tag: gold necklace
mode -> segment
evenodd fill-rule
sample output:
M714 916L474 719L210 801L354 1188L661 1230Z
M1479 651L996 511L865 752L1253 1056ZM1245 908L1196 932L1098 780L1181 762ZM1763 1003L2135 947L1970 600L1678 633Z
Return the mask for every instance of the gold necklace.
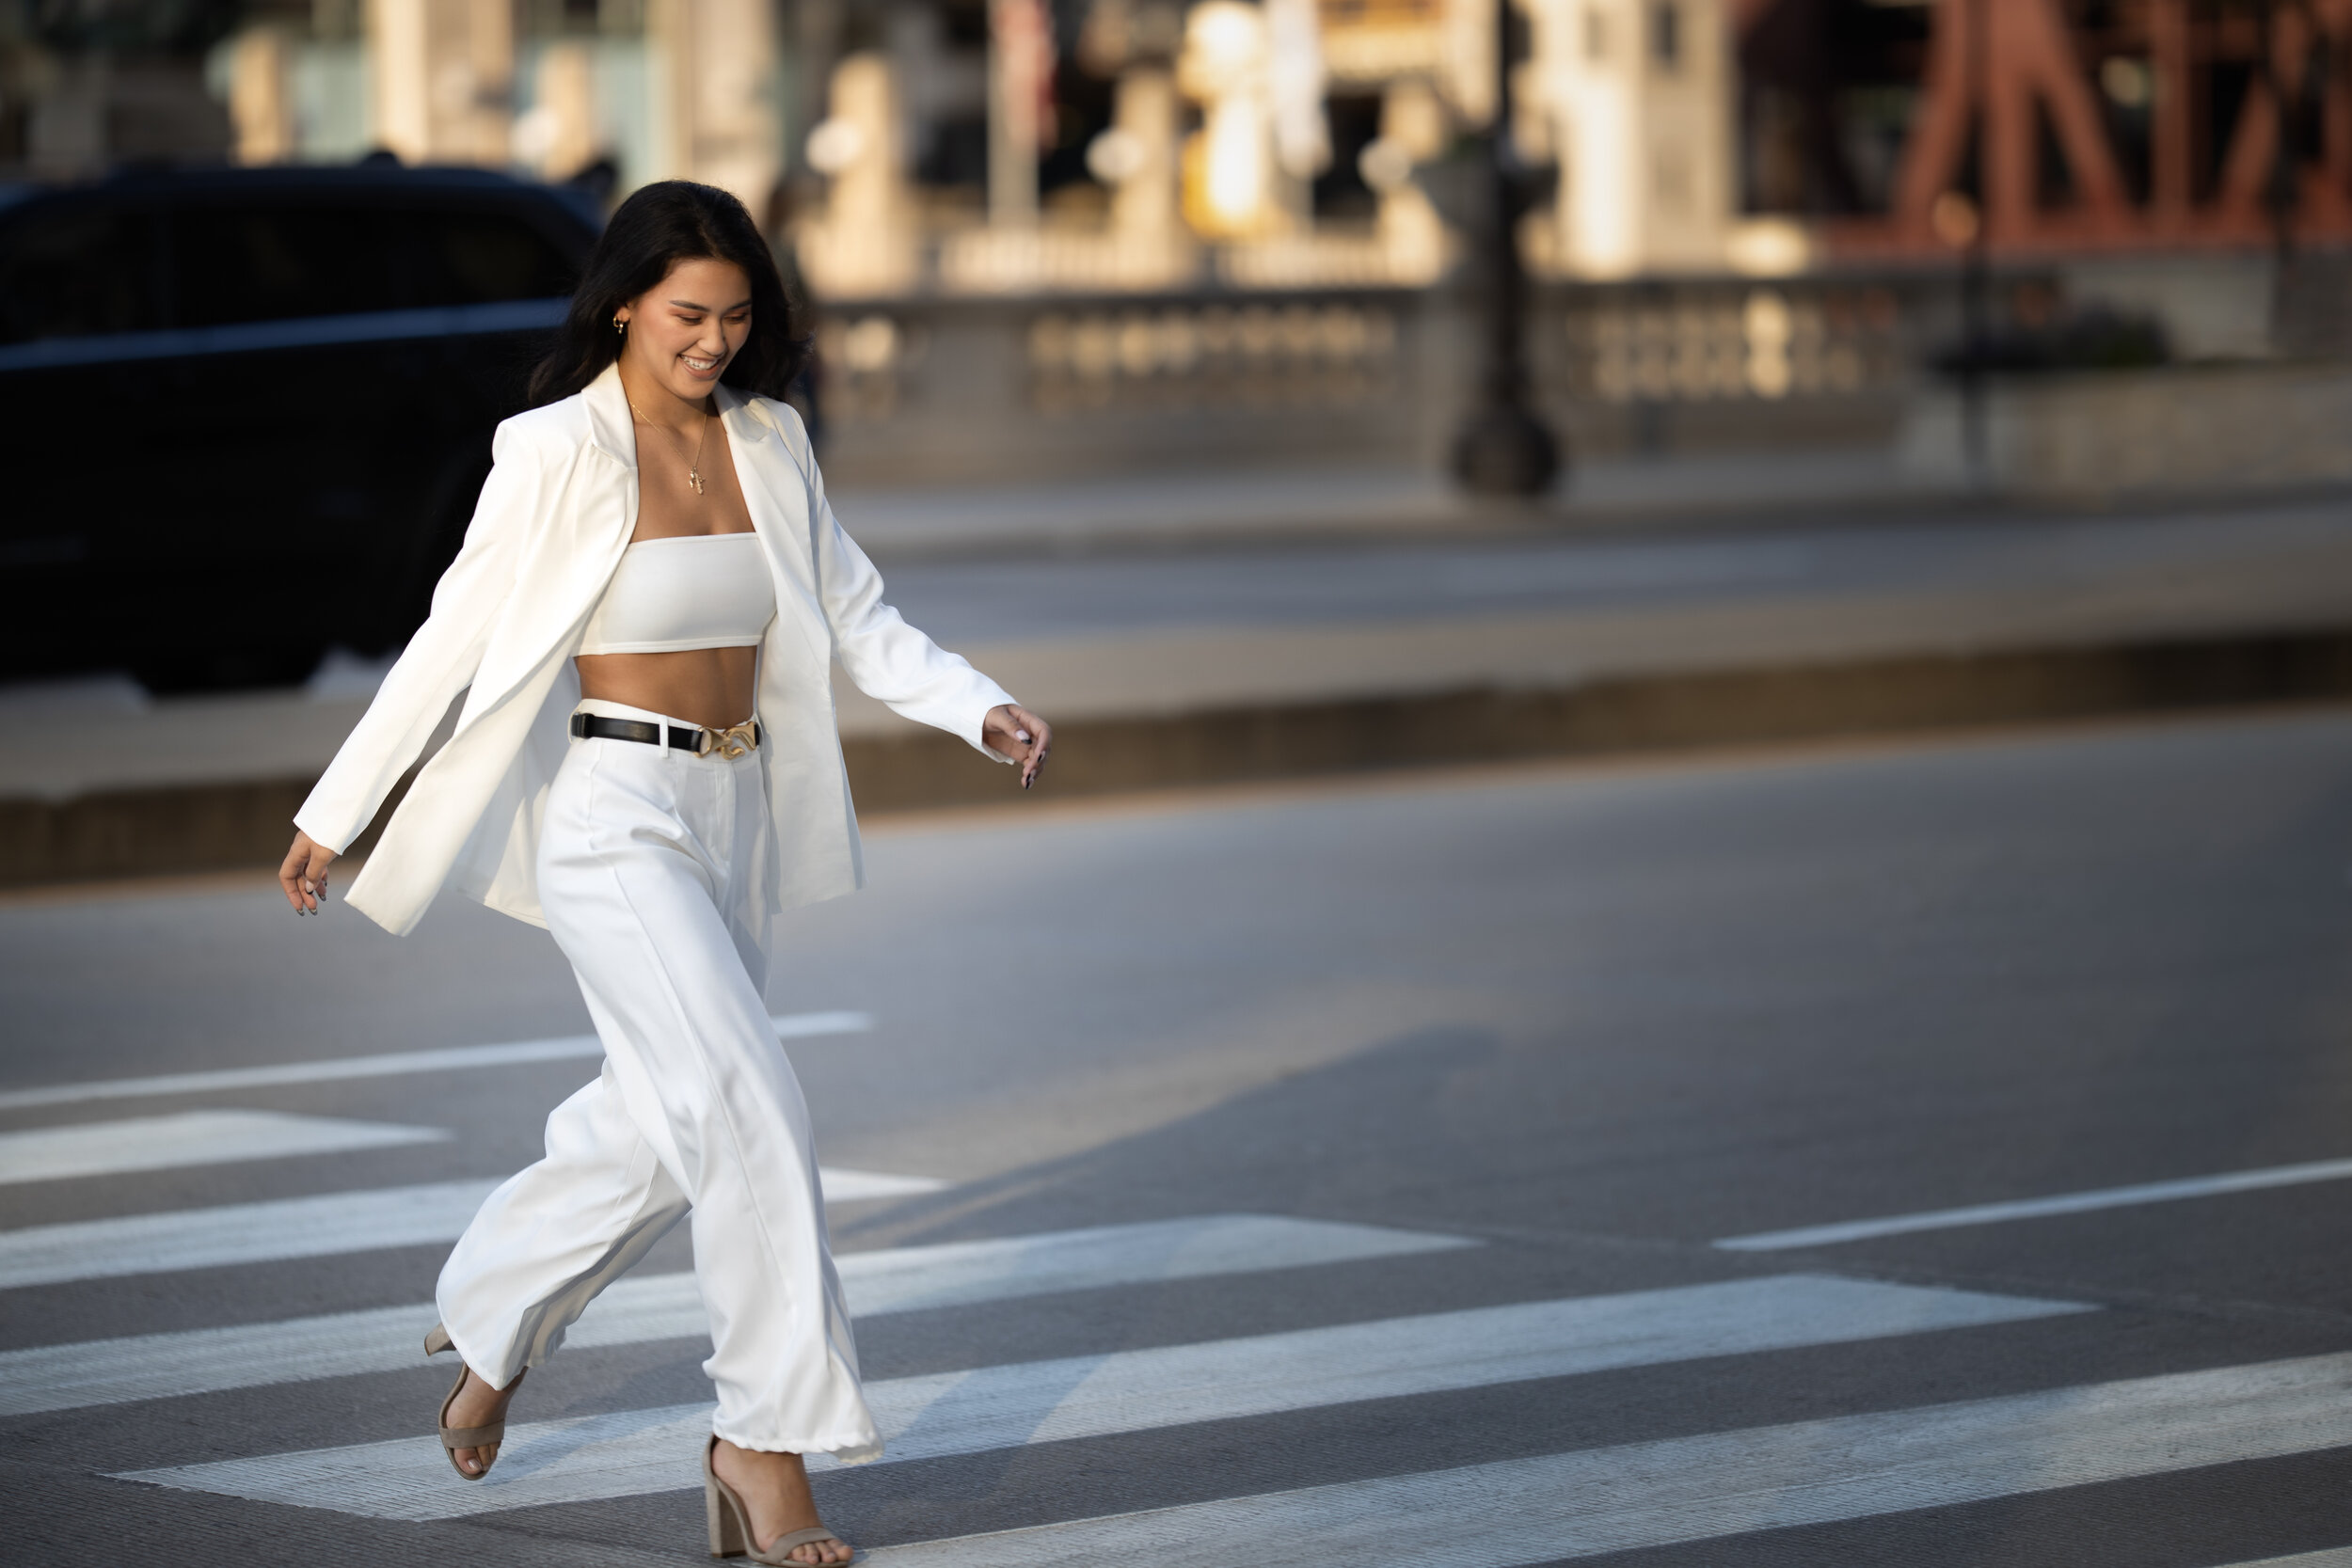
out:
M700 464L706 449L710 426L714 421L711 414L707 409L704 426L688 474L690 485L698 496L705 494L705 482L700 473ZM633 414L640 421L671 434L666 427L657 425L629 399L628 403Z

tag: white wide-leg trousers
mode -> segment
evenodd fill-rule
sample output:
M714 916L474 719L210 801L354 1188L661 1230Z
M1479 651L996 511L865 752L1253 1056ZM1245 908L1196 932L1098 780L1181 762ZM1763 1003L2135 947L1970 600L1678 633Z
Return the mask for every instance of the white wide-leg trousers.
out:
M853 1336L830 1253L806 1105L764 1005L764 954L739 911L745 881L764 863L770 830L760 752L728 760L618 739L576 739L548 794L538 862L540 895L552 934L574 967L607 1056L600 1075L549 1115L544 1158L502 1184L485 1202L444 1265L437 1293L443 1323L469 1368L497 1387L548 1357L589 1302L691 1211L697 1282L710 1321L717 1433L743 1448L873 1459L882 1444L861 1391ZM660 716L598 702L594 711L674 724Z

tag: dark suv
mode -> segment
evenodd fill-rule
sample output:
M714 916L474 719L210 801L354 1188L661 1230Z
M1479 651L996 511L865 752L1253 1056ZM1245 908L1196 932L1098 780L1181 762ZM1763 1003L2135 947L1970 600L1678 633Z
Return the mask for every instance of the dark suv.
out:
M601 219L585 196L473 170L367 166L126 175L88 186L22 194L0 209L0 680L125 666L158 691L300 681L331 643L373 656L399 646L425 613L432 586L457 546L485 473L495 422L520 406L527 369L544 348Z

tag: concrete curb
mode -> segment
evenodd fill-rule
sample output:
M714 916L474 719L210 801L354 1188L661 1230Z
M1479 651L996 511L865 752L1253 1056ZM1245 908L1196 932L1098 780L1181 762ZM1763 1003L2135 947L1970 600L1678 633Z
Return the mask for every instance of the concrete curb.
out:
M1564 689L1494 689L1205 711L1164 717L1074 721L1059 729L1049 789L1056 796L1089 795L1432 764L1687 750L2352 698L2352 629L2326 629L1605 679ZM96 793L62 802L0 800L0 887L276 865L311 780L285 779ZM951 736L925 734L844 742L855 798L865 813L993 802L1009 804L1006 773ZM364 854L373 830L352 848Z

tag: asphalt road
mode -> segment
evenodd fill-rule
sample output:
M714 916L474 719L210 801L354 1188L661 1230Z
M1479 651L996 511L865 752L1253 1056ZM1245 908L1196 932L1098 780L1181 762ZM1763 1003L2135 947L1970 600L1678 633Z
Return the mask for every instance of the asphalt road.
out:
M1256 627L1683 608L1709 604L2011 594L2090 605L2123 592L2189 597L2232 592L2283 617L2341 615L2344 575L2352 560L2352 513L2333 498L2100 514L1994 514L1935 519L1915 508L1850 514L1835 523L1796 524L1786 518L1644 536L1555 529L1257 545L1217 536L1187 548L1122 549L1106 537L1095 552L882 560L890 599L915 625L950 643L1100 637L1180 627ZM860 523L855 501L843 502L842 517L853 535Z
M2352 1154L2352 717L2340 713L1654 766L1495 771L885 824L870 838L868 892L795 916L792 958L771 990L840 1189L833 1222L893 1461L817 1478L828 1521L887 1564L1295 1562L2043 1565L2199 1568L2352 1545L2352 1229L2344 1168L2293 1169ZM681 1232L596 1307L516 1401L517 1435L485 1486L450 1475L429 1432L449 1372L412 1360L453 1211L532 1155L545 1111L593 1070L572 980L543 933L454 903L397 942L343 911L297 923L257 883L237 881L0 903L0 1488L12 1562L649 1564L701 1556L692 1431L705 1397ZM2108 1196L1851 1237L1772 1238L1794 1228L2091 1193ZM553 1038L556 1044L331 1078L317 1063ZM274 1065L283 1072L114 1094L36 1088ZM2253 1191L2112 1194L2138 1184L2284 1169Z

